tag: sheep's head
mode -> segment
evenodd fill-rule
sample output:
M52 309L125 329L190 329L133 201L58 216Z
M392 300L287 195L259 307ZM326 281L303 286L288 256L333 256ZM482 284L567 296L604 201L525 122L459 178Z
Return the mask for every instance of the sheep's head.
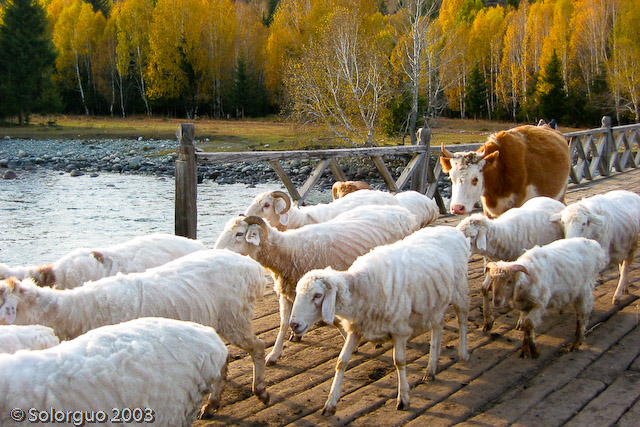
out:
M257 216L263 218L272 226L281 231L286 230L289 219L289 211L291 207L291 199L284 191L272 191L265 192L257 196L243 214L248 217L253 216Z
M16 294L20 292L20 282L13 278L10 278L0 281L0 324L10 325L15 321L17 311L18 299Z
M561 222L564 230L565 238L579 237L583 237L596 240L602 235L603 230L606 226L606 222L604 217L593 212L579 203L567 206L561 212L550 215L550 221L555 222Z
M337 295L336 286L336 280L341 280L337 277L339 273L329 267L321 270L313 270L306 273L298 282L296 289L296 297L292 309L290 317L290 326L296 335L303 335L308 329L312 325L321 319L328 323L334 322L336 299Z
M499 308L504 307L509 300L513 299L515 294L517 285L520 279L521 274L530 275L524 265L515 263L497 262L491 262L487 264L487 269L489 273L490 285L489 285L493 292L493 303L494 307Z
M243 255L255 256L262 242L266 240L269 233L268 226L262 218L255 216L239 216L228 221L223 231L216 241L215 249L227 249Z
M487 230L490 226L489 222L490 222L489 218L481 214L475 214L466 218L458 224L456 228L462 232L469 240L472 253L486 254L487 246Z

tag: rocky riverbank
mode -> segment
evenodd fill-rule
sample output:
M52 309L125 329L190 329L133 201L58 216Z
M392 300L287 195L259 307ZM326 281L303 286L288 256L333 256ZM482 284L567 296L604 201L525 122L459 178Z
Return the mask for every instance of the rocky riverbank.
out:
M89 175L96 176L102 173L120 173L172 177L175 171L176 142L172 140L36 140L14 139L6 137L0 141L0 176L6 179L19 178L22 172L42 168L48 168L75 176ZM243 183L249 185L264 183L280 182L269 163L256 162L254 163L198 164L198 176L200 183L208 180L222 184ZM342 159L341 165L346 175L351 179L365 180L375 188L385 187L380 175L372 162L366 160ZM283 168L295 184L300 185L305 181L313 169L315 162L294 160L289 162L283 162ZM387 159L388 168L396 178L400 175L406 163L406 157L396 159ZM319 187L324 190L329 189L335 180L328 169L319 182Z

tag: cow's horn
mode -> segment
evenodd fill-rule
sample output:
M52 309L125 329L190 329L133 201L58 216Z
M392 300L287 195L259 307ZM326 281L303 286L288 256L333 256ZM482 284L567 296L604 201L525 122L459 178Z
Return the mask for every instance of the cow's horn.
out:
M287 213L291 206L291 201L289 195L282 191L273 191L271 194L273 198L278 197L283 198L283 201L284 199L286 205L284 210L278 214L282 214Z
M441 142L441 150L445 158L451 158L455 156L450 152L450 151L446 149L443 142Z

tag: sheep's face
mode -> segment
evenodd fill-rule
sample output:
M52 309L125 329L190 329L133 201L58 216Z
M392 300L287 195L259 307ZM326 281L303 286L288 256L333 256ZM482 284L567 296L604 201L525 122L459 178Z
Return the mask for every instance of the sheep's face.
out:
M290 326L296 335L303 335L307 331L309 327L325 317L325 315L330 317L329 323L333 322L333 318L335 314L335 291L331 290L323 280L312 271L304 275L297 284L296 291L296 297L292 309L290 317Z
M486 227L484 222L489 220L489 219L478 213L483 218L478 218L474 215L466 219L457 226L457 227L469 240L471 250L475 254L484 254L487 248L486 231Z
M0 324L8 325L14 323L16 316L18 299L15 294L18 284L14 279L10 278L0 282Z
M281 231L286 230L289 218L288 213L282 213L288 209L286 203L282 197L276 197L270 192L266 192L257 196L246 210L244 214L246 216L258 216L265 219L269 225L276 228Z
M260 226L255 224L248 224L244 221L244 217L234 218L227 222L225 228L218 238L215 244L215 249L227 249L240 254L245 255L254 256L259 248L261 239Z
M604 224L604 218L600 215L595 214L585 207L578 205L570 205L561 212L550 217L552 222L561 222L564 230L565 238L579 237L583 237L591 239L597 239L599 235L599 230Z
M489 285L493 293L493 304L495 308L501 308L505 306L507 302L513 299L515 290L522 273L528 274L526 268L520 264L510 263L488 263L487 268L489 271L490 284Z

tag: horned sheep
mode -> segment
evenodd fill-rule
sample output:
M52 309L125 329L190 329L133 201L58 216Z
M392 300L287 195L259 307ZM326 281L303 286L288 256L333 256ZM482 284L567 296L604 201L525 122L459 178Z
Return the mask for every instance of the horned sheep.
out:
M141 317L155 316L192 321L213 327L232 344L248 352L252 358L254 365L253 391L264 403L268 402L264 376L264 342L255 336L252 323L256 299L264 294L267 283L263 268L256 262L246 257L224 250L208 250L195 252L161 266L139 273L122 274L87 283L83 286L68 290L61 290L38 287L29 279L18 281L11 278L0 282L0 319L9 324L40 324L52 327L60 339L72 339L92 329Z
M213 328L194 323L162 318L143 318L92 330L79 337L45 350L22 351L9 355L0 355L0 387L3 391L0 415L0 425L18 425L14 408L25 408L23 414L26 420L39 423L45 418L48 422L78 425L98 421L142 422L168 426L191 426L197 416L205 394L211 392L211 401L218 402L225 380L228 350Z
M258 216L263 218L272 226L281 231L298 228L306 225L325 222L349 210L365 205L401 205L405 207L419 219L421 226L425 226L435 220L439 213L436 203L426 196L414 191L410 191L399 193L395 196L387 192L375 190L359 190L328 203L322 203L310 206L297 206L292 203L290 198L285 192L279 191L264 192L255 197L253 201L243 214L247 216Z
M297 229L282 232L268 225L262 218L256 216L232 218L226 225L214 246L219 249L227 249L250 256L270 271L274 278L274 286L280 301L280 329L273 349L267 356L267 363L274 363L280 357L288 328L290 311L295 297L295 288L299 279L309 270L330 266L337 269L347 269L357 257L366 253L377 246L394 242L417 230L418 226L415 216L401 206L382 206L378 209L373 209L369 206L363 206L346 212L326 222L308 225Z
M32 350L39 350L49 348L59 344L59 339L51 328L40 325L2 325L0 328L0 353L14 353L19 350L25 349Z
M512 208L496 219L490 219L482 214L474 214L466 218L456 226L470 240L471 252L484 256L486 261L514 261L526 250L538 245L544 245L564 237L564 231L560 225L551 221L551 216L561 211L566 206L559 201L546 197L536 197L528 201L518 208ZM481 287L483 299L484 332L488 331L492 328L494 319L489 302L490 284L488 274Z
M96 248L79 248L70 252L51 264L16 267L10 267L4 264L0 264L0 279L15 277L21 280L27 277L32 277L39 286L54 286L60 289L68 289L80 286L85 282L95 280L114 275L119 272L124 273L140 272L150 268L158 266L195 251L204 250L205 246L201 242L183 237L169 234L152 234L137 237L128 241L108 247Z
M372 190L371 186L364 181L336 181L332 186L332 196L333 200L335 200L345 196L346 195L354 192L360 190L367 189Z
M527 251L516 260L511 262L500 261L487 263L493 295L493 305L498 308L510 303L522 313L524 334L521 357L539 357L535 339L535 329L540 325L542 317L547 309L572 304L576 312L577 322L575 337L569 348L570 351L577 350L583 341L586 327L593 305L593 291L599 272L605 265L605 252L596 241L579 237L558 240L544 246L537 246Z
M329 396L323 409L323 414L335 414L342 379L351 355L361 340L376 341L393 340L394 360L398 376L397 410L409 408L409 385L407 381L405 352L407 339L431 328L430 357L424 381L435 377L440 352L444 313L451 303L458 318L460 337L458 351L460 359L467 360L468 274L469 243L461 232L452 227L442 226L422 229L396 243L379 247L358 258L348 270L340 272L329 267L323 270L313 270L304 275L297 284L296 296L291 315L291 327L297 334L304 334L317 320L331 321L335 315L343 322L348 335L337 362L335 375Z
M620 273L619 281L613 297L613 304L618 304L623 294L626 290L628 266L633 262L638 243L638 236L640 232L640 195L633 192L622 190L617 190L602 194L593 196L567 206L563 211L554 215L551 219L562 224L566 237L584 237L596 240L604 248L607 258L607 264L618 264Z

